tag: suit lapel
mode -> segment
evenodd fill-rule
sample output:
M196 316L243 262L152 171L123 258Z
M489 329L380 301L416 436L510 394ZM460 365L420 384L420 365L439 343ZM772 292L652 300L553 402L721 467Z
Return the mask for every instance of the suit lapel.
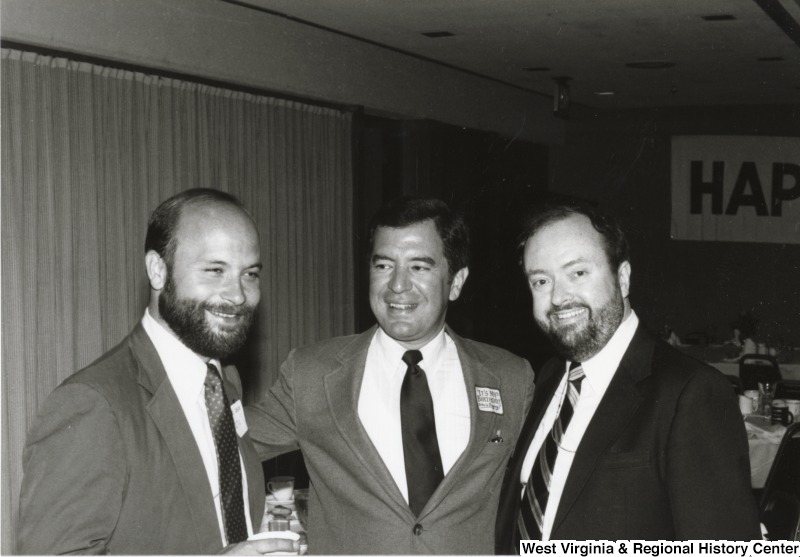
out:
M566 361L559 358L551 361L541 370L542 380L535 385L534 399L530 411L521 431L514 458L519 460L520 468L547 409L566 370Z
M497 523L499 528L503 528L509 539L513 533L517 514L519 510L521 489L520 478L523 462L544 415L550 403L565 372L565 361L561 359L555 359L548 362L538 374L540 378L535 387L533 404L524 422L515 448L507 469L500 501L501 508L498 515L501 521Z
M654 344L640 324L582 439L568 476L555 518L552 530L555 534L559 526L575 503L587 481L603 455L622 432L643 400L636 383L649 375L651 358Z
M358 416L358 400L362 383L368 349L377 327L372 328L356 337L352 343L344 347L336 357L340 365L324 377L325 388L328 406L338 431L351 451L362 463L365 470L372 475L390 499L410 513L408 505L389 471L369 437Z
M468 444L431 497L422 512L420 519L437 507L456 484L465 481L462 471L468 469L476 457L480 455L495 432L496 413L479 411L475 391L476 386L501 390L501 382L498 377L487 368L485 364L486 357L472 346L466 343L448 327L447 332L454 342L456 347L464 379L470 410L470 434Z
M187 501L187 511L191 516L196 538L200 547L210 547L221 546L218 522L213 502L213 497L200 453L176 394L167 376L157 352L142 326L138 324L132 333L130 339L131 350L139 364L139 384L153 395L146 408L163 438L166 446L173 461Z

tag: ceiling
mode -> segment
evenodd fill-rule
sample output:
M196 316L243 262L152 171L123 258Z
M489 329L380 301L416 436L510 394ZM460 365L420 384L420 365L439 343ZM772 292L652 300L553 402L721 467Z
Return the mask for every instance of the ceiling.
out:
M594 107L648 107L697 105L800 104L800 0L221 0L247 9L288 18L425 59L548 96L553 96L555 78L569 77L571 102ZM632 62L673 62L673 67L639 70L625 65ZM425 32L447 32L453 35L431 39ZM706 20L703 16L729 16L733 18Z

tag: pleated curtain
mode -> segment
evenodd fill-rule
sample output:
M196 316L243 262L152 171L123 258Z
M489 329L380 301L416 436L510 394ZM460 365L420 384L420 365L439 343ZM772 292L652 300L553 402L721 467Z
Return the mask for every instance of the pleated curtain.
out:
M13 552L24 437L44 399L61 381L121 341L141 317L150 295L143 262L147 217L160 202L176 192L193 187L217 188L238 196L254 216L260 231L264 267L259 317L245 362L254 369L244 398L249 402L267 390L277 376L280 363L292 347L354 331L351 113L344 111L10 49L2 51L2 554Z

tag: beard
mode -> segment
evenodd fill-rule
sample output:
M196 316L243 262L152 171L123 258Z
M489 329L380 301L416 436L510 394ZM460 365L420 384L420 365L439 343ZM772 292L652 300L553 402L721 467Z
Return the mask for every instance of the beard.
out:
M188 298L178 297L172 276L169 275L158 302L160 315L184 345L197 354L201 356L223 360L237 352L245 343L256 313L255 307L226 304L213 304ZM244 318L233 326L215 332L208 323L205 311L215 311L223 313L240 315Z
M548 320L542 321L537 320L537 324L549 339L558 353L567 360L575 362L583 362L595 355L607 344L621 323L624 315L624 300L617 284L613 295L604 305L595 309L585 304L577 303L566 304L553 309L550 313L571 309L583 308L588 310L589 320L585 325L568 325L561 327L554 326L548 316Z

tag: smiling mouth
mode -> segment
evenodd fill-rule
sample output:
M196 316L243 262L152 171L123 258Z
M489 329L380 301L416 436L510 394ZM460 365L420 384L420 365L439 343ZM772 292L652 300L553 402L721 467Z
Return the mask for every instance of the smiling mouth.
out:
M409 304L393 303L389 302L388 304L391 310L406 311L411 310L417 307L417 304Z
M557 311L550 314L552 318L559 322L572 321L577 319L583 316L589 312L586 308L572 308L572 309Z
M212 315L219 318L228 320L240 318L243 314L236 312L225 312L220 310L212 309L205 310Z

